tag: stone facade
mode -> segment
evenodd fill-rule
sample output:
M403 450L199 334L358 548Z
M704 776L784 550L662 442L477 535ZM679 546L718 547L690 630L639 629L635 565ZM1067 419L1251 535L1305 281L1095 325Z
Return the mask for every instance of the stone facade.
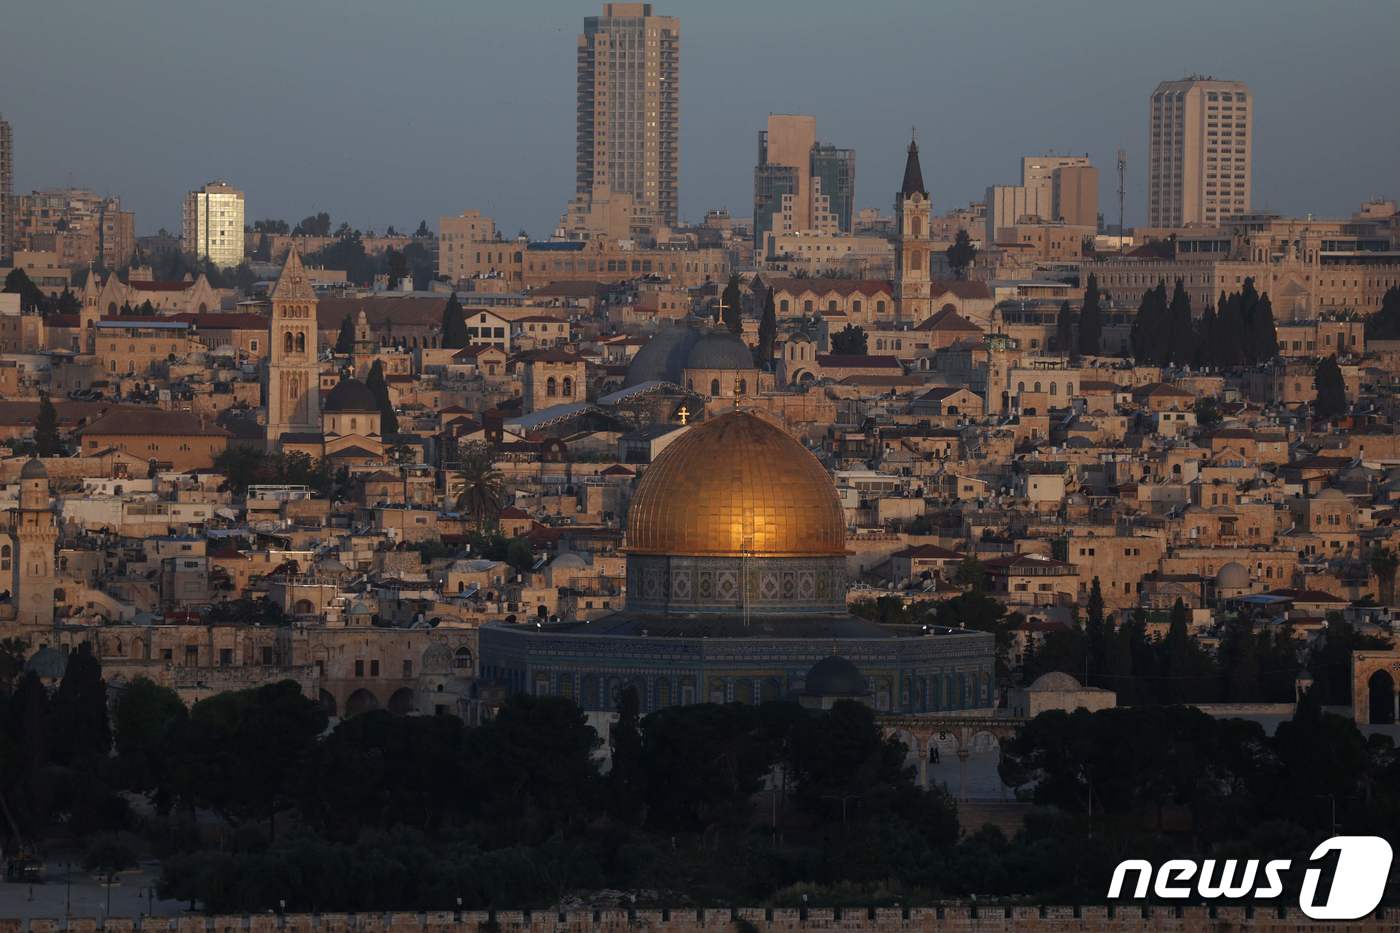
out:
M846 569L844 557L778 558L691 557L634 555L628 559L628 607L638 612L739 614L746 608L755 613L780 612L845 612Z

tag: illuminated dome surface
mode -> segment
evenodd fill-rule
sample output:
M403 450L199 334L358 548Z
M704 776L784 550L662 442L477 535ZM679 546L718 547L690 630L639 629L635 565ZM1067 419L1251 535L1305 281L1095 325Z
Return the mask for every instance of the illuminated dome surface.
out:
M662 452L643 475L630 507L627 534L630 554L711 557L777 557L842 556L845 552L845 522L833 483L821 463L795 439L779 427L745 411L716 416L690 429Z

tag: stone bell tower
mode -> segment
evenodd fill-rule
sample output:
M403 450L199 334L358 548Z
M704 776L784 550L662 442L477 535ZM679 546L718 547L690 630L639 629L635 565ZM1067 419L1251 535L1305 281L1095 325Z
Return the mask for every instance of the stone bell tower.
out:
M932 259L931 218L931 200L924 186L916 140L911 139L908 149L902 185L895 202L895 216L898 239L896 254L895 302L897 318L903 322L920 323L932 315L932 282L930 272Z
M318 351L317 299L306 275L297 251L293 248L271 293L270 339L266 385L267 441L275 445L284 433L319 433L321 429Z

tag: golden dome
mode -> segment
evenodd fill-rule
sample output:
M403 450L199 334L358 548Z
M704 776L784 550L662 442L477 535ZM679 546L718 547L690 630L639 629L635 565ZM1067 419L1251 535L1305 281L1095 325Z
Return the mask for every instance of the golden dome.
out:
M845 525L843 512L828 472L815 457L783 429L747 412L732 412L714 417L688 430L661 453L643 475L630 506L627 533L628 553L652 555L754 557L835 556L845 554Z

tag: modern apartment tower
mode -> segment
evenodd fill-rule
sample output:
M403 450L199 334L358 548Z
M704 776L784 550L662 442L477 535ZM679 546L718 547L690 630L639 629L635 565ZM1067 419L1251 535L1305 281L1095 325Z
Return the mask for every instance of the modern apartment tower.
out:
M851 232L854 212L855 152L816 141L815 118L809 115L769 114L766 128L758 135L758 158L754 174L754 243L760 249L768 232Z
M1148 226L1175 227L1195 223L1216 225L1250 210L1252 175L1252 95L1244 83L1191 75L1183 80L1160 83L1151 95L1149 126Z
M13 261L14 245L13 149L13 138L10 124L0 117L0 263L9 264Z
M650 213L657 223L676 224L678 208L679 130L679 19L654 15L651 3L605 3L602 16L586 17L577 50L577 137L576 194L591 196L595 190L627 193L637 207Z
M182 247L185 252L200 258L206 258L221 268L237 267L244 259L244 230L245 202L243 192L221 181L213 181L186 195L183 203Z

